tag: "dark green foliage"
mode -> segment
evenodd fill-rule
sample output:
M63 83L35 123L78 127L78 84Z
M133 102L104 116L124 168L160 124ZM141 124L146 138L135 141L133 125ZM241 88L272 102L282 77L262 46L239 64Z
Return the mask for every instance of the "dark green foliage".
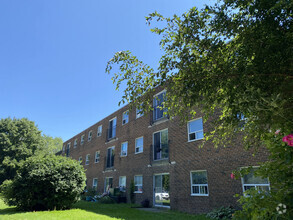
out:
M232 215L235 211L236 210L231 207L231 206L227 207L221 207L217 209L214 210L206 215L208 218L217 219L232 219Z
M130 199L131 203L135 203L135 193L134 195L135 187L134 182L135 181L131 180L129 193L130 195Z
M39 131L34 122L28 120L24 118L22 119L15 119L7 118L0 120L0 184L7 179L13 179L16 174L17 169L20 167L20 163L37 152L43 150L41 131Z
M99 203L106 204L112 204L116 203L116 201L110 197L109 196L105 196L103 197L98 200Z
M14 205L23 210L52 210L57 209L57 210L70 208L79 198L84 189L86 179L83 167L76 161L65 157L52 155L48 155L46 156L39 156L31 157L25 161L19 169L13 181L5 181L1 188L6 203L10 205Z
M117 52L107 65L106 72L111 73L114 65L119 65L119 71L115 73L112 79L118 90L122 82L127 84L121 102L130 102L130 106L138 106L143 102L144 111L152 110L153 95L157 86L161 86L167 88L167 98L164 103L169 117L178 116L184 121L196 117L196 111L201 111L204 115L204 120L210 120L214 122L213 130L205 133L203 144L210 140L217 146L243 145L245 149L252 148L256 151L261 147L265 147L271 155L270 161L260 165L260 170L254 174L270 179L272 199L265 202L259 196L249 199L241 198L244 208L242 212L249 220L252 214L256 213L253 218L260 214L258 204L263 204L263 218L271 219L276 216L276 208L268 201L275 201L275 204L284 204L288 207L287 218L293 218L292 206L293 202L293 147L281 141L283 137L293 133L293 0L222 0L212 6L207 6L199 11L195 6L181 16L176 15L167 19L155 11L146 18L148 23L154 20L164 23L162 28L153 28L151 31L161 36L160 46L164 53L159 61L159 66L156 71L141 61L128 51ZM274 134L279 129L282 136L278 137Z

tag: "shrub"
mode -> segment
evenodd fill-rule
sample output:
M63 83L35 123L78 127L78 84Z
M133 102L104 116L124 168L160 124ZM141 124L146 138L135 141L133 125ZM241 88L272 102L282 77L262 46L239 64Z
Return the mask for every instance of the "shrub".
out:
M117 202L115 200L108 196L105 196L99 199L99 203L106 204L113 204Z
M230 206L228 207L221 207L217 209L214 210L206 215L206 217L208 217L214 219L232 219L232 215L235 211L235 209L234 209Z
M46 156L40 156L32 157L23 162L22 165L18 171L16 177L11 181L6 181L2 184L1 189L5 202L9 205L14 205L23 210L52 210L57 209L57 210L70 208L74 203L78 201L81 194L85 186L85 181L86 179L83 167L76 161L65 157L52 155L48 155Z

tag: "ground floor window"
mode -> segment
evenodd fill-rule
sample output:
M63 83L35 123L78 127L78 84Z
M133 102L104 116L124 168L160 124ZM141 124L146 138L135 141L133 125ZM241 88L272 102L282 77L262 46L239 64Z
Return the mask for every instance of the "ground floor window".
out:
M113 188L113 178L111 177L106 177L105 180L105 184L104 191L107 192L108 192L110 188Z
M96 189L98 184L98 179L97 178L93 178L93 183L92 187Z
M262 178L254 175L255 170L259 168L255 167L247 174L242 177L242 181L243 191L244 192L247 190L251 189L255 189L259 191L268 191L270 190L270 186L269 182L267 178Z
M119 179L119 185L120 191L125 192L126 190L126 176L120 176Z
M135 194L136 193L142 193L143 191L142 187L143 185L143 176L141 175L136 175L138 176L134 176Z
M208 196L208 185L207 176L207 172L206 170L202 170L200 171L191 171L190 175L191 177L191 195L194 196Z

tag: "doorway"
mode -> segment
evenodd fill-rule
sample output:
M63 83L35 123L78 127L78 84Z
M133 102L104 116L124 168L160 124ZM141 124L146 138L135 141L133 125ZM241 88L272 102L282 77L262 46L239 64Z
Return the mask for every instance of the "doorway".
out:
M166 207L170 208L170 197L169 193L170 187L170 180L168 172L163 174L155 174L154 177L154 204L155 206Z

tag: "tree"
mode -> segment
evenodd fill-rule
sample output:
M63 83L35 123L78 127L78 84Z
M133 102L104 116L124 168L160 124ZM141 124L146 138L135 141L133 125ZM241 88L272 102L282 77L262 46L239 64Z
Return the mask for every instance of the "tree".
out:
M214 130L205 136L205 141L212 141L217 146L226 146L231 144L240 133L244 147L257 149L261 146L265 146L271 154L271 161L262 165L258 175L270 178L272 189L271 194L274 205L280 202L293 205L292 173L293 165L293 149L287 140L287 144L274 132L279 130L288 138L293 129L293 38L293 2L289 0L226 0L200 10L194 7L180 17L175 15L171 18L166 18L156 12L149 15L146 20L149 24L154 19L165 23L163 28L154 27L151 31L162 36L160 45L164 53L159 62L159 66L156 71L141 61L128 51L117 52L107 65L106 72L111 73L113 65L119 65L119 71L115 73L112 79L116 86L116 90L120 88L122 82L126 82L127 87L120 103L129 102L131 106L142 104L144 111L152 110L152 102L154 90L158 86L166 87L168 94L163 106L168 109L166 113L170 116L180 116L183 121L195 116L198 109L205 114L204 119L214 118ZM276 215L276 209L268 206L265 213L271 216Z
M43 151L43 142L42 138L41 133L36 126L35 123L24 118L22 119L15 119L7 118L0 120L0 184L6 179L13 179L16 174L17 169L19 169L21 162L25 160L29 157L33 155L37 152Z
M54 138L48 135L43 134L43 136L42 136L45 143L44 142L45 148L46 153L50 153L54 154L61 150L62 150L63 141L62 138L58 137L56 137Z
M1 189L5 202L9 205L13 205L22 210L28 210L32 211L43 210L60 210L70 208L73 204L79 200L80 196L84 189L86 178L84 168L80 165L78 161L68 158L60 156L55 156L53 153L48 155L43 155L33 156L24 161L21 167L18 169L17 174L13 180L7 180L1 185Z

